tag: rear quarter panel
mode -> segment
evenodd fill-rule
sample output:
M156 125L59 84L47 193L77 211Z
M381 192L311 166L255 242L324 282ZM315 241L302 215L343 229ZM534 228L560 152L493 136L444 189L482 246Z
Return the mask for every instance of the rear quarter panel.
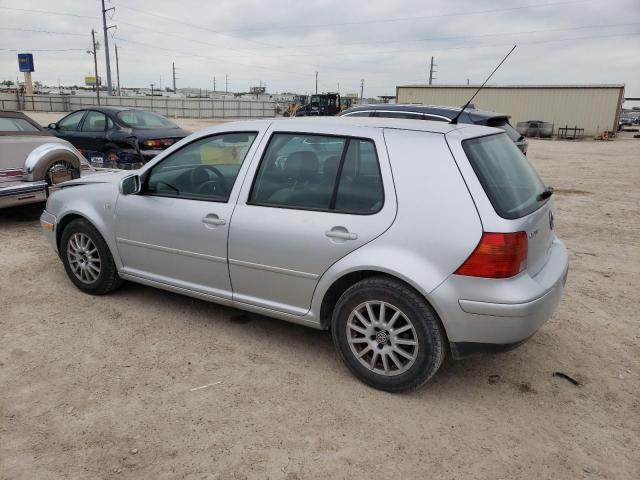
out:
M360 270L373 270L390 274L407 282L428 298L430 293L460 266L475 248L482 234L482 226L473 201L448 147L443 134L393 129L385 129L384 134L390 160L397 201L397 216L391 227L381 236L334 264L321 279L317 289L312 310L317 314L325 292L335 280L348 273Z

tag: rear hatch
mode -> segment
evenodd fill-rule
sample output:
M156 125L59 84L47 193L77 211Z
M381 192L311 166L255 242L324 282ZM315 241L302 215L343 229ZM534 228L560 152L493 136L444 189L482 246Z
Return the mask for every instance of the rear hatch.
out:
M526 270L532 276L538 273L546 263L555 234L553 230L553 206L550 200L552 190L546 187L527 159L505 133L491 135L464 140L462 144L464 151L496 214L504 220L509 232L525 231L527 238L527 259Z

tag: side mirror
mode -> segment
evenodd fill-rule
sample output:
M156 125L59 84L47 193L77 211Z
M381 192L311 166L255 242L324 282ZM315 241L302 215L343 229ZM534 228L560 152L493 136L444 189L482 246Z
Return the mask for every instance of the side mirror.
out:
M139 193L141 189L141 183L139 175L131 175L122 179L119 186L119 190L122 195L134 195Z
M58 129L58 125L55 123L50 123L48 126L49 129L56 130Z

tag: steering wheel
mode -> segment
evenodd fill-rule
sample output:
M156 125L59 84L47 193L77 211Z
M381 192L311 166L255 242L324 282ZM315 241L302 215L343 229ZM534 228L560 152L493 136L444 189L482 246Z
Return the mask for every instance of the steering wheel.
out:
M201 165L190 171L189 178L192 187L196 188L198 193L205 194L209 194L213 193L218 185L222 187L223 193L227 193L227 187L224 175L213 165ZM213 172L217 178L216 180L211 180L208 171Z

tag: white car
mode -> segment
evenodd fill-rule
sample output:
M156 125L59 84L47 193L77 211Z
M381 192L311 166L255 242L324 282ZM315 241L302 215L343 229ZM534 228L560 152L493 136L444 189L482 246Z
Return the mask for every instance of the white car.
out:
M454 358L508 349L532 336L551 315L560 301L568 269L567 249L554 233L552 189L546 187L523 155L503 131L487 127L407 120L344 117L227 123L195 133L170 148L136 172L110 172L68 182L50 197L40 222L52 246L59 255L73 284L89 294L106 294L129 280L321 329L331 329L337 351L353 374L371 386L390 391L417 388L433 376L449 351Z

